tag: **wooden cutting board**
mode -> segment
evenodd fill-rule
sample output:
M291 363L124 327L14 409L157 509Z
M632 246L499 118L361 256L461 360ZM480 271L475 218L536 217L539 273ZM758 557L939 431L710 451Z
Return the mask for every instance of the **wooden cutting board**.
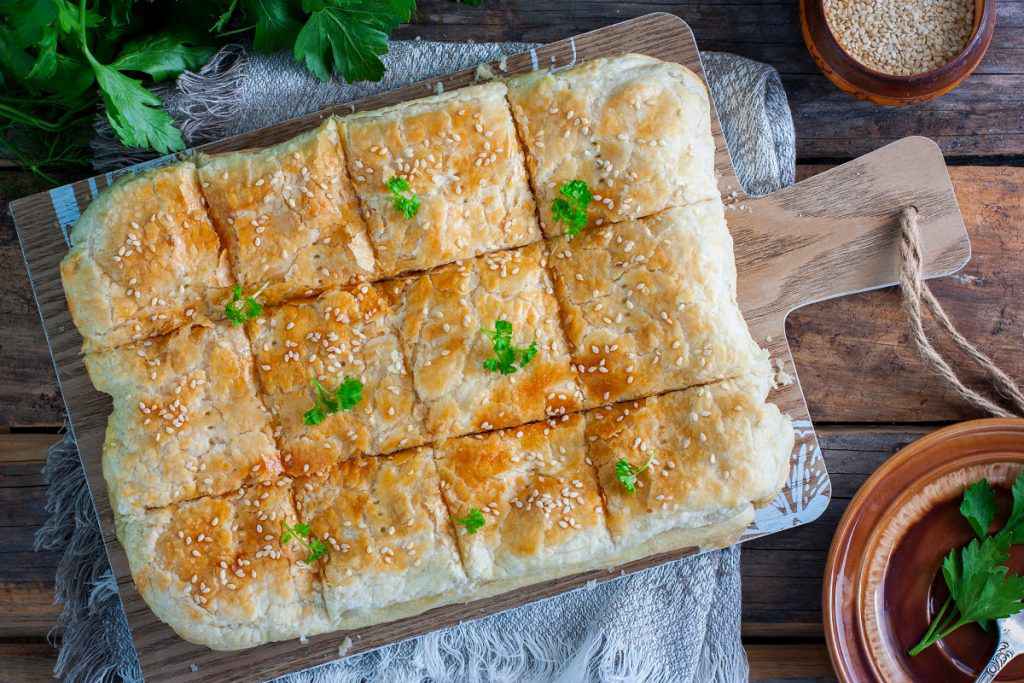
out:
M740 189L716 114L711 124L718 149L716 167L736 248L740 304L756 339L770 351L785 383L769 398L794 418L798 434L789 482L777 499L761 510L743 541L811 521L823 513L832 491L785 337L784 322L789 311L808 303L896 283L898 211L911 204L919 209L927 276L953 274L969 260L970 246L940 150L925 138L908 138L769 196L750 200ZM600 570L535 585L471 603L437 608L420 616L352 631L267 645L236 653L221 653L187 643L153 615L134 587L123 550L116 540L111 509L101 471L101 445L111 402L91 386L80 355L81 339L71 322L59 276L59 262L68 249L67 233L79 213L117 174L107 174L18 200L11 207L69 417L93 495L104 539L146 678L153 680L253 681L265 679L339 658L340 645L351 637L350 655L556 594L691 554L692 548L645 558L610 571ZM598 57L635 52L683 64L703 76L699 55L690 27L670 14L653 14L557 42L490 66L495 74L564 67ZM473 83L477 70L467 70L207 145L205 151L225 151L274 144L315 126L326 115L374 108L432 94L439 82L446 91Z

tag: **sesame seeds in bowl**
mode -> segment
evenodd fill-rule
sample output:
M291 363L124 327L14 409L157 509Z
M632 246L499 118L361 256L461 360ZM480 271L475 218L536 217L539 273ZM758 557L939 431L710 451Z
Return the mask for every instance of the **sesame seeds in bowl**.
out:
M996 17L995 0L806 0L799 0L802 33L810 54L824 75L843 91L858 98L878 104L899 106L934 99L954 89L978 67L994 35Z
M865 66L888 75L899 76L910 76L927 72L944 65L963 51L972 34L974 25L974 0L875 0L868 2L861 0L825 0L823 4L828 26L836 39L849 55Z

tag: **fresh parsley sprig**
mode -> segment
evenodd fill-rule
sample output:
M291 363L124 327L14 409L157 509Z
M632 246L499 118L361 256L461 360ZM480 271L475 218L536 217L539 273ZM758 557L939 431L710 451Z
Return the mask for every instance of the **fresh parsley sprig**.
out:
M481 510L475 507L471 507L466 517L454 519L457 523L465 527L467 533L474 534L485 525L485 519Z
M619 459L615 465L615 474L617 479L623 487L629 493L634 493L635 491L638 475L647 469L651 463L653 458L653 454L641 467L635 467L624 459Z
M303 523L297 523L293 526L289 526L282 521L282 526L283 530L280 541L283 546L293 540L298 540L303 547L309 552L305 562L310 565L327 554L327 546L322 540L315 537L311 537L309 524Z
M960 511L971 527L976 537L962 549L952 549L944 559L942 569L949 596L936 614L920 642L908 651L913 657L966 624L977 623L985 629L991 620L1007 617L1024 610L1024 577L1010 573L1006 565L1011 546L1024 540L1024 471L1012 485L1012 509L1006 522L996 535L988 534L997 512L995 494L987 480L980 480L965 490Z
M328 414L351 410L360 403L363 397L363 385L361 381L352 377L346 377L342 383L332 392L327 391L318 379L314 378L310 381L316 392L315 406L304 414L304 423L311 426L321 424Z
M259 292L252 296L243 297L243 291L241 285L235 285L232 291L232 296L225 308L225 316L236 326L258 317L263 314L263 307L256 298Z
M407 179L398 176L394 176L386 181L386 186L392 195L393 207L407 219L414 217L418 212L420 205L420 200L418 196L411 192L411 188Z
M492 348L495 356L484 360L483 365L484 369L506 375L511 374L524 367L535 357L538 351L536 341L532 342L528 347L517 347L512 344L512 333L513 329L511 323L500 319L495 321L493 330L482 329L480 332L492 340Z
M552 216L556 221L565 224L565 235L570 239L579 234L587 226L587 207L594 197L585 181L577 179L564 183L558 191L563 196L554 200L551 207Z

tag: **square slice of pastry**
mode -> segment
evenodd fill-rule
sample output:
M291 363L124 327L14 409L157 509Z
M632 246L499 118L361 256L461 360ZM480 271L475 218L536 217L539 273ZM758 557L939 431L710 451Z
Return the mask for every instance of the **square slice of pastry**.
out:
M445 499L456 526L456 533L467 574L474 582L498 582L507 587L566 575L600 562L612 550L594 468L586 462L585 421L580 414L490 433L449 440L437 446L437 463Z
M187 641L219 650L234 650L326 631L327 623L319 592L316 567L305 564L306 552L298 543L281 544L283 528L297 524L288 477L247 487L222 497L205 497L146 512L141 516L118 518L118 536L126 551L136 587L154 613Z
M371 240L383 272L388 275L423 269L488 252L522 245L541 239L517 134L505 98L505 85L491 82L344 118L342 127L350 175L363 207ZM395 199L403 198L404 212Z
M762 504L774 497L786 481L795 436L790 419L764 400L771 384L767 376L749 376L586 412L588 455L597 468L610 531L618 547L635 550L638 556L688 545L730 544L752 518L752 504ZM621 478L634 474L633 491ZM729 531L724 534L706 533L716 528Z
M247 323L265 402L273 415L285 470L296 475L325 470L334 463L357 455L387 453L427 442L423 421L423 409L415 397L411 374L406 370L388 300L378 286L364 283L350 288L328 291L316 299L296 300L267 310L265 315ZM313 380L317 381L329 401L340 401L334 413L327 409ZM338 390L345 385L351 387L346 397L355 404L347 408L341 405ZM319 405L323 413L319 422L307 420L306 413Z
M376 272L376 263L359 207L345 170L344 154L335 120L331 117L316 129L269 148L202 157L199 163L200 185L209 205L211 217L228 250L235 274L247 294L263 289L261 299L271 303L373 278Z
M563 236L551 242L549 259L568 343L590 406L654 394L740 375L753 370L767 371L768 355L754 341L736 302L736 276L731 238L725 223L721 202L717 200L668 210L647 218L587 229L571 240Z
M427 429L436 439L520 424L573 410L580 406L579 389L559 323L557 306L544 264L546 257L542 243L516 250L499 252L456 263L392 285L392 294L400 303L400 336L418 396L425 404ZM515 356L501 356L510 362L500 364L496 331L499 327L508 330L505 337ZM523 353L533 354L525 365ZM537 352L527 351L533 343Z
M94 386L113 398L113 411L108 420L102 463L114 510L126 514L204 495L227 493L247 480L275 479L281 470L268 413L258 396L251 352L244 330L223 322L191 325L169 335L102 352L86 354L85 363Z
M561 73L538 72L511 79L508 84L512 112L527 152L527 161L546 236L562 235L566 226L552 217L552 203L560 197L563 184L577 179L586 182L594 198L588 209L590 226L649 215L667 208L719 197L714 168L715 148L710 126L710 106L707 91L699 77L685 67L640 55L631 54L609 59L598 59Z
M429 448L419 448L389 456L359 457L344 461L323 474L297 479L295 493L300 517L309 527L310 535L325 544L327 556L322 560L323 594L333 628L351 628L398 619L456 599L466 580L457 552L449 520L440 495L437 472Z
M89 205L71 231L72 248L60 264L61 275L71 315L85 341L85 350L109 348L172 331L200 315L221 317L232 279L218 236L210 222L198 184L194 163L184 162L122 178Z

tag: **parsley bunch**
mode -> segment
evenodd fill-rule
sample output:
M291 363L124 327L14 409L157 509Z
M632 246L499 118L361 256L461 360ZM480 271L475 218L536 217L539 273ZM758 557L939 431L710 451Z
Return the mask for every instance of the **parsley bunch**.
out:
M282 522L283 531L280 541L282 545L289 543L292 540L298 540L308 552L305 562L311 564L322 557L327 554L327 545L321 540L315 537L310 537L310 528L308 524L304 523L300 523L290 526Z
M328 392L317 379L313 378L311 382L316 392L315 406L304 414L304 424L309 425L317 425L323 422L327 415L341 411L348 411L354 408L362 399L363 384L360 380L347 376L344 381L338 386L334 392Z
M418 196L411 192L411 188L409 182L403 177L395 176L386 181L386 186L392 195L393 207L407 219L414 217L418 211L420 206L420 200Z
M0 0L0 151L54 185L56 181L48 172L88 167L93 112L102 100L108 121L125 146L166 153L184 148L183 137L151 86L202 66L219 46L245 35L251 37L253 48L261 53L289 49L295 59L323 81L335 74L348 81L379 80L385 71L380 56L387 52L389 33L411 19L416 0L180 0L170 3L111 0Z
M454 519L457 523L465 527L467 533L474 534L485 525L485 519L481 510L472 506L469 511L466 517Z
M570 239L580 233L587 224L587 207L594 197L585 181L578 179L565 183L560 187L559 192L563 196L554 200L551 207L552 215L555 220L565 225L565 234Z
M512 344L512 323L499 319L494 324L494 330L482 329L481 333L491 338L493 351L496 357L484 359L483 368L492 372L499 372L504 375L511 374L524 367L536 356L538 350L535 340L527 347L517 347Z
M233 325L240 325L249 320L259 317L263 312L263 307L254 296L250 296L243 298L243 291L241 285L235 285L232 291L232 296L225 308L225 314L227 319L231 321Z
M976 623L987 630L990 621L1010 616L1024 609L1024 576L1009 573L1006 563L1009 557L1010 546L1024 542L1024 471L1012 485L1012 507L1008 519L998 533L990 536L989 531L996 514L996 503L994 491L986 480L982 479L965 490L960 510L976 535L966 547L950 551L943 561L943 576L950 594L936 615L919 643L908 651L912 657L966 624Z

